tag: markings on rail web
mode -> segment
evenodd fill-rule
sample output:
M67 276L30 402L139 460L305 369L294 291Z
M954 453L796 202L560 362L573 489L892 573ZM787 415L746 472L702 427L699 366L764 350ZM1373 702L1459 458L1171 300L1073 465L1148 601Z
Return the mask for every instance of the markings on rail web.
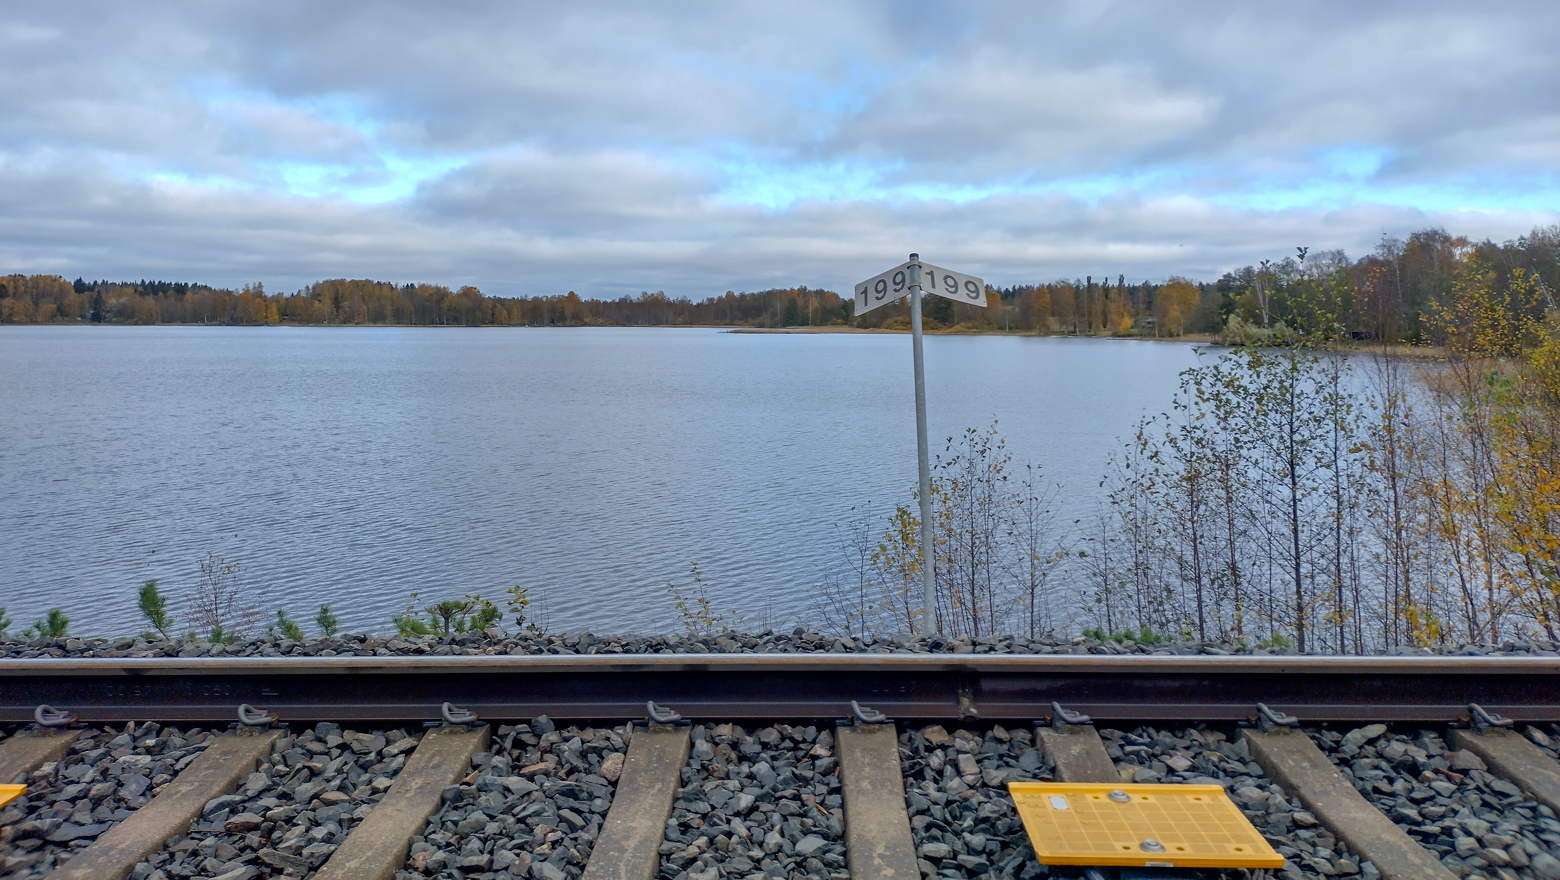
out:
M906 262L855 286L855 314L859 316L878 307L897 301L909 294L914 283L910 269L912 263ZM931 293L969 305L986 307L985 284L980 278L919 262L921 273L921 285L924 292Z
M1162 867L1279 868L1285 860L1274 851L1218 785L1143 784L1032 783L1013 782L1008 787L1041 864L1052 865Z
M94 686L100 696L110 701L167 699L192 700L199 698L226 699L234 698L238 693L238 687L232 682L195 678L130 684L109 682Z

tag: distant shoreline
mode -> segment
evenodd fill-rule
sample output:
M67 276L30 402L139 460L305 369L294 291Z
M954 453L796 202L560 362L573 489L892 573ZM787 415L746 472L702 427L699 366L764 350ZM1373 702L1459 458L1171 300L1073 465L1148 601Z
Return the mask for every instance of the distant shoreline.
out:
M307 324L286 323L265 325L201 323L126 324L120 323L53 322L49 323L2 323L0 327L168 327L335 329L351 330L392 328L493 330L514 329L586 330L595 329L706 329L746 335L908 335L911 330L894 328L859 328L846 325L801 326L781 328L750 327L725 324L597 324L536 326L519 324L488 324L473 326L454 324ZM1017 337L1190 344L1195 345L1221 345L1214 335L1204 333L1167 337L1131 335L1122 336L1094 334L1040 333L963 327L924 330L927 336L943 336ZM1444 356L1445 350L1438 346L1412 346L1400 343L1386 345L1362 343L1350 349L1353 353L1377 355L1414 360L1428 360Z
M1184 334L1178 337L1122 336L1093 334L1039 333L1024 331L1006 331L998 329L942 328L925 330L925 335L970 336L1009 336L1016 337L1166 342L1201 344L1217 344L1212 334ZM860 328L838 325L771 328L740 327L728 328L727 332L741 334L878 334L909 335L910 329L887 328Z
M521 324L349 324L345 323L307 324L286 322L277 324L246 324L179 322L163 322L151 324L68 322L43 323L0 323L0 327L133 327L363 329L407 328L412 329L473 329L477 330L518 329L588 330L593 329L706 329L738 334L853 334L910 335L910 329L888 328L861 328L843 325L798 326L779 328L754 327L729 324L559 324L540 326ZM1121 336L1096 334L1038 333L1027 331L958 327L954 328L926 328L925 335L970 336L1001 336L1047 338L1063 338L1215 344L1212 334L1186 334L1177 337Z

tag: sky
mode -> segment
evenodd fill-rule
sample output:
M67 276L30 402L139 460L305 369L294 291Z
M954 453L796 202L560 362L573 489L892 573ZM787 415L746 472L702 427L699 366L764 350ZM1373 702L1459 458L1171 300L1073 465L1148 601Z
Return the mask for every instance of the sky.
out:
M1395 2L732 2L690 3L162 2L151 4L9 0L0 14L0 271L116 279L155 278L289 291L331 276L478 286L488 294L614 297L650 289L690 297L794 285L840 290L904 260L908 252L1001 286L1091 275L1155 281L1175 274L1204 279L1303 247L1365 255L1383 238L1429 227L1499 242L1560 220L1560 4Z

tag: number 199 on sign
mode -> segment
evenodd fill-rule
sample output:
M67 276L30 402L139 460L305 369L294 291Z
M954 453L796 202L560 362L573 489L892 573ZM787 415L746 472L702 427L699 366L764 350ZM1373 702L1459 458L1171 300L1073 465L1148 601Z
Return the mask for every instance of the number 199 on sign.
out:
M966 304L981 307L986 307L984 282L979 278L921 263L921 280L923 293L934 294ZM875 308L900 300L910 292L910 266L908 262L855 285L855 314L859 316Z

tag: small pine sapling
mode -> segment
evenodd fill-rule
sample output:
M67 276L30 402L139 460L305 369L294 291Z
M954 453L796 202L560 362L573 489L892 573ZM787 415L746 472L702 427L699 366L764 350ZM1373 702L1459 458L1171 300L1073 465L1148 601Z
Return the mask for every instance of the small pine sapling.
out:
M8 626L13 622L6 616L4 607L0 607L0 638L5 638Z
M66 637L68 633L69 617L58 607L49 610L45 618L38 620L23 633L24 637L57 639Z
M445 600L424 607L424 611L429 615L430 622L434 625L438 634L447 636L455 632L455 622L461 619L474 608L474 603L468 600Z
M334 637L340 630L339 620L332 612L328 604L322 604L319 611L314 619L317 627L322 635L327 638Z
M148 581L141 586L138 597L138 607L143 616L164 640L171 639L171 630L174 624L171 615L167 612L165 598L159 593L157 580L153 579Z
M275 621L270 628L273 634L278 635L282 638L301 643L306 637L298 624L287 617L285 610L278 609Z

